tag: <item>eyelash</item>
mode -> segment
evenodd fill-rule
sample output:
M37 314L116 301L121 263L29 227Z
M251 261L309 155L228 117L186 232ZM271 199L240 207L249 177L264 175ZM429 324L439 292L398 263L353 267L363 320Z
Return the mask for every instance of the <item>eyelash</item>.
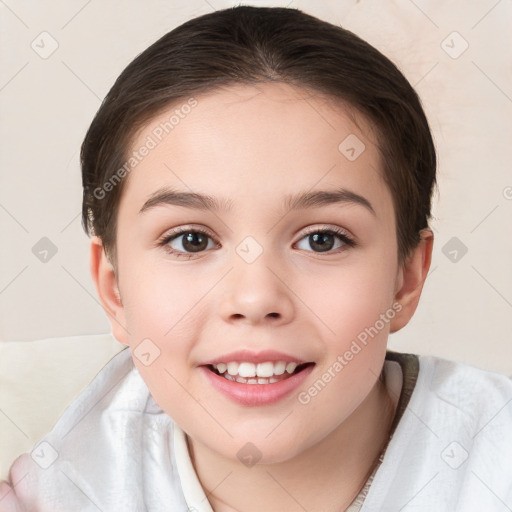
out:
M198 228L179 228L170 233L166 233L157 243L158 246L163 247L165 251L174 256L182 258L191 259L196 254L207 251L200 251L197 253L189 253L172 249L168 244L175 239L185 234L194 233L204 235L211 239L216 243L213 236L208 231ZM328 234L337 236L342 241L344 245L340 248L333 251L326 251L325 254L335 254L345 250L347 246L351 248L357 245L355 241L344 231L338 228L331 227L314 228L308 229L299 240L300 241L312 234ZM317 254L323 254L322 252L308 251Z

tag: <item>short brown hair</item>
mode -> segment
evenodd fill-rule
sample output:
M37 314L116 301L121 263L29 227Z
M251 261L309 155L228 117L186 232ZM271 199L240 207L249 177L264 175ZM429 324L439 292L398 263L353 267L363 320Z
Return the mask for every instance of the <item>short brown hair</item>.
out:
M392 62L377 50L350 31L321 20L295 9L240 6L201 16L184 23L159 39L131 62L121 74L105 98L88 131L81 148L83 191L82 222L86 233L99 236L111 261L116 262L116 220L124 179L99 197L97 191L112 179L126 161L133 135L148 121L176 101L234 83L282 82L320 92L354 107L375 125L384 168L383 177L392 194L397 228L398 259L402 263L420 240L420 230L427 227L431 216L431 199L436 180L436 154L428 123L417 94L407 80Z

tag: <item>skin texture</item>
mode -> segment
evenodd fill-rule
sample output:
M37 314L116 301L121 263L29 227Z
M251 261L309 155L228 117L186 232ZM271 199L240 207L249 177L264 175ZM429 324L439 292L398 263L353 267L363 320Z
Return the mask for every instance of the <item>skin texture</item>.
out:
M322 97L284 84L236 85L196 97L198 105L129 173L119 208L116 271L110 264L97 237L91 242L91 271L101 300L110 318L115 337L133 351L146 338L160 350L160 355L147 367L135 356L134 362L156 401L186 432L194 467L215 511L342 510L351 502L365 481L388 436L397 401L378 378L384 362L388 334L405 326L415 311L430 264L433 239L430 229L422 232L422 240L403 266L398 265L395 219L391 195L381 176L381 159L370 124L359 114ZM257 352L272 348L316 364L301 388L274 404L254 407L238 405L211 387L198 364L241 348ZM375 325L381 314L391 311L394 303L401 308L350 362L307 404L300 403L297 394L307 389L329 369L364 329ZM228 199L231 210L197 210L175 205L160 205L138 213L149 197L162 186ZM356 203L341 203L290 211L282 203L287 194L342 188L365 197L371 204L375 213ZM205 228L211 237L206 250L180 258L157 244L172 228ZM357 243L353 248L334 237L332 251L317 252L305 228L340 228ZM351 133L365 143L365 151L352 162L337 147ZM237 253L238 245L250 235L263 252L250 264ZM246 467L236 454L249 441L262 453L258 465ZM138 149L157 126L177 107L172 106L140 131L132 147ZM167 244L183 252L182 236Z

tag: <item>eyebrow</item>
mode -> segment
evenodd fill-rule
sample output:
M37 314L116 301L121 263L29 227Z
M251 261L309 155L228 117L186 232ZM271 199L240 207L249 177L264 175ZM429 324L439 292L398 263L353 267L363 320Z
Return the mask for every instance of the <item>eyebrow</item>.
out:
M139 214L143 213L150 209L160 206L169 205L181 206L193 209L204 210L211 210L215 212L224 211L230 211L233 206L233 201L226 199L218 199L213 196L190 192L179 191L168 188L164 188L158 190L152 194L140 209ZM316 208L333 204L354 204L362 206L375 216L375 211L370 202L364 197L346 189L341 188L330 191L323 191L305 192L293 195L286 195L284 202L284 207L288 210L293 210L311 208Z

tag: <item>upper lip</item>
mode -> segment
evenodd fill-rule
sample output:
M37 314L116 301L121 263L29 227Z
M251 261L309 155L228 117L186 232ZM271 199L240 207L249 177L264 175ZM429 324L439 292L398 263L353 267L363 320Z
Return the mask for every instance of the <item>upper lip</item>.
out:
M293 362L297 363L297 365L308 362L306 361L291 355L273 350L254 351L248 350L238 350L209 360L202 363L199 365L213 365L221 363L226 363L234 361L241 362L250 362L256 364L258 363L283 361L288 363Z

